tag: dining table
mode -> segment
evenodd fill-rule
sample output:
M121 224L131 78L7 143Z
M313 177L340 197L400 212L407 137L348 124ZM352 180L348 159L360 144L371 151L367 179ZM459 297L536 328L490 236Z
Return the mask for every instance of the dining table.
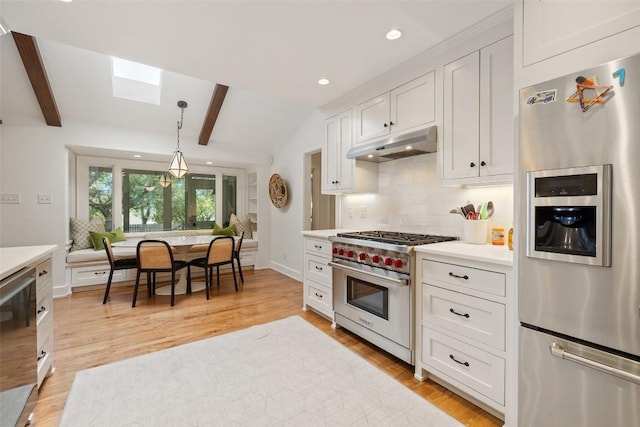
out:
M188 251L194 246L199 245L208 245L211 241L224 236L218 235L193 235L191 236L176 236L154 237L153 239L133 238L124 241L111 243L113 247L136 247L141 240L160 240L166 242L172 249L176 258L180 260L187 260ZM187 293L187 270L186 268L179 271L179 277L175 287L175 295L182 295ZM206 286L204 281L194 282L192 279L191 286L191 291L195 292L204 290ZM167 285L156 289L156 295L171 295L171 286Z

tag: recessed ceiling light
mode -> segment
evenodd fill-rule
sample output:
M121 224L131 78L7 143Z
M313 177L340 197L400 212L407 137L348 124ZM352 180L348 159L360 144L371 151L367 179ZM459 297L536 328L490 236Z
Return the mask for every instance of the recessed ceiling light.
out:
M61 2L70 3L74 0L60 0Z
M406 150L411 150L412 148L412 146L410 145L406 146L405 147Z
M392 29L386 33L386 38L389 40L395 40L399 39L402 35L403 34L401 29L393 28L395 29Z
M143 155L135 154L132 156L135 158L141 158L142 156Z
M206 161L205 163L208 165L212 165L214 163L211 161Z
M367 157L369 158L373 158L373 154L368 154Z
M325 78L322 78L318 80L318 84L321 85L327 85L331 82L329 80Z

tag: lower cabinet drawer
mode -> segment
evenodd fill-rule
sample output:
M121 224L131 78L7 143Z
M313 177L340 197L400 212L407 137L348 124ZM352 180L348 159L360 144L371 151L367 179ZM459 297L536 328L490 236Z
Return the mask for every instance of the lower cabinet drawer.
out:
M505 403L505 363L504 359L483 351L475 347L446 336L432 329L422 327L423 340L422 351L422 362L437 371L449 377L463 385L501 405Z
M304 259L304 277L309 278L317 282L328 285L332 283L332 268L328 265L329 259L324 258L311 254L305 254Z
M102 266L78 267L72 269L72 286L79 286L97 284L106 284L108 280L110 269L109 265ZM112 282L117 282L129 280L128 270L116 270L113 275ZM133 276L135 279L135 271Z
M499 350L505 350L505 306L502 304L428 285L422 284L422 315L423 321L431 323L475 341L489 345Z
M331 316L333 311L332 296L332 289L312 281L306 280L305 285L306 292L305 297L305 304L317 309L330 316Z
M47 375L49 371L53 364L53 334L48 335L42 343L38 342L37 363L37 368L38 388L42 383L42 382Z

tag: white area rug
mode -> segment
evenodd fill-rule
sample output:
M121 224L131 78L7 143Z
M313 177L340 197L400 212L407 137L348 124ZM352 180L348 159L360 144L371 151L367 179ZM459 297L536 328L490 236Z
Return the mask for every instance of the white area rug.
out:
M462 426L458 422L298 316L293 317L157 352L78 372L75 378L62 415L60 426L319 426L409 426L432 427Z

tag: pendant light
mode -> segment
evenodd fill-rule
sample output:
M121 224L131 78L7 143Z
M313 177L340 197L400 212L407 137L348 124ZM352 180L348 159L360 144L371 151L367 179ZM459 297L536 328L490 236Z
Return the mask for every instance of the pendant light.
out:
M180 178L185 175L188 171L188 167L183 154L180 150L180 131L183 124L183 120L184 110L187 106L187 103L184 101L178 101L177 105L181 110L181 116L180 120L177 124L177 146L169 166L168 170L171 174L177 178Z
M165 188L167 187L171 184L171 180L170 175L166 172L165 172L160 176L159 180L159 184L163 187Z

